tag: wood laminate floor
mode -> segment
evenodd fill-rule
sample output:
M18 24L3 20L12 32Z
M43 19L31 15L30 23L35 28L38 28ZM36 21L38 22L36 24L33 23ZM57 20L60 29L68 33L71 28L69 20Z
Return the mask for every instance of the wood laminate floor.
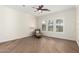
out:
M24 38L10 41L2 43L0 43L0 52L11 53L50 53L48 52L53 53L60 53L61 52L62 53L67 52L72 53L76 53L77 52L78 54L79 50L79 47L78 47L76 42L74 41L67 40L61 39L52 38L48 37L43 37L39 39L32 37L26 37L28 38Z

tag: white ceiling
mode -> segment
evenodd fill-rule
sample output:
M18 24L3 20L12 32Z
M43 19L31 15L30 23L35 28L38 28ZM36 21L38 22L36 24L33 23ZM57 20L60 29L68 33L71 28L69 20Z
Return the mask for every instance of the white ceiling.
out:
M24 7L21 5L8 5L7 7L13 8L21 11L26 13L30 13L29 14L37 16L46 14L55 12L62 11L68 9L76 7L73 5L44 5L44 8L46 8L52 11L49 12L47 11L42 12L44 13L34 12L36 10L31 7L38 7L38 5L25 5L25 7Z

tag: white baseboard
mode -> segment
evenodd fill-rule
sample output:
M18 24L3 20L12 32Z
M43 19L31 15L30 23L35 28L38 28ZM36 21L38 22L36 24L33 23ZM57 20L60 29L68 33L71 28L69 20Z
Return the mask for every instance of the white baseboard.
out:
M71 38L61 37L52 36L48 35L44 35L44 36L53 37L63 39L68 40L77 41L73 39L75 38Z
M19 39L31 36L29 34L28 36L24 36L15 38L13 39L9 39L5 38L5 39L0 41L0 43L6 42Z

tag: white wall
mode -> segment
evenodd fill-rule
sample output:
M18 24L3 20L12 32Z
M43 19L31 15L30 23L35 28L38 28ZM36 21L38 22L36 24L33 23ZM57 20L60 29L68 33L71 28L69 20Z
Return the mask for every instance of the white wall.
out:
M76 10L77 9L73 8L71 9L70 9L59 12L49 14L38 17L38 21L37 25L38 23L38 28L41 28L42 21L44 20L48 21L46 20L54 20L55 21L57 19L63 19L64 21L64 32L63 33L59 33L55 32L55 28L53 32L45 31L43 31L43 34L50 37L62 38L72 40L76 40Z
M25 37L30 36L30 35L32 31L32 27L36 28L36 26L39 28L41 28L41 24L43 20L51 20L49 19L54 20L57 18L62 18L64 21L64 33L56 33L55 31L53 32L47 32L49 31L44 32L43 31L44 35L52 37L62 38L66 39L75 40L76 38L76 20L75 22L76 18L76 14L75 9L66 10L61 12L55 13L53 13L46 15L41 16L36 19L37 18L33 16L22 12L14 9L9 8L4 6L0 6L0 42L2 42L15 39L21 38Z
M36 21L35 17L28 14L26 14L17 10L9 8L4 6L0 6L0 42L2 42L15 39L21 38L25 37L30 36L30 35L32 31L32 27L34 27L35 29L36 25Z

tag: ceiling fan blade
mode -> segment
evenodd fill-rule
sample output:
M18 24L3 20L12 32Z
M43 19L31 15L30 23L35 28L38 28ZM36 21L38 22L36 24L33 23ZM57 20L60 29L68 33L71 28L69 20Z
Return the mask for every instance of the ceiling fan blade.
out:
M51 11L48 9L40 9L43 11Z
M42 5L40 5L38 9L41 9L45 6Z

